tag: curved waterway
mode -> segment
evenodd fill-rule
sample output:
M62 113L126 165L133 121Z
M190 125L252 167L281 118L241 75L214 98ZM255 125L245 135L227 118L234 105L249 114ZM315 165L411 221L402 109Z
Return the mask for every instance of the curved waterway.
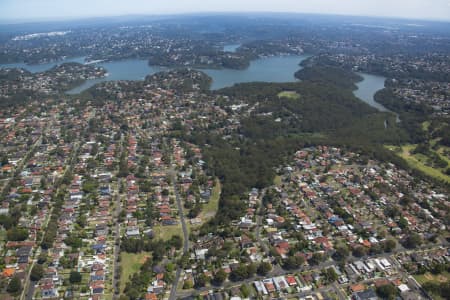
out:
M0 68L21 68L27 70L32 73L44 72L54 67L55 66L70 62L75 62L83 64L85 61L85 57L77 57L73 58L68 58L61 60L40 64L36 64L16 63L4 64L0 64Z
M237 83L241 83L258 81L263 82L292 82L297 81L293 74L302 67L298 65L309 56L307 55L302 55L298 56L277 56L257 59L250 62L250 66L244 70L222 69L198 69L212 78L211 90L216 90L222 88L231 86ZM143 80L146 75L150 75L165 70L170 70L168 68L149 66L146 60L131 59L133 60L128 60L108 62L101 62L96 64L105 68L108 73L107 77L88 80L81 85L67 92L69 94L77 94L100 82L115 80Z
M148 61L141 59L128 59L130 60L125 60L106 62L100 62L95 65L105 68L107 72L107 76L100 78L86 80L83 84L71 90L67 91L67 94L77 94L95 85L95 84L107 81L124 80L144 80L147 75L149 75L166 70L168 69L166 68L156 66L152 66L148 65Z
M237 83L254 82L294 82L298 80L294 77L295 72L302 68L299 64L310 56L308 55L298 55L294 56L276 56L258 59L251 61L249 67L243 70L223 69L199 69L212 78L211 90L215 90L226 87L232 86ZM107 62L99 62L95 64L104 68L108 71L108 76L101 78L93 79L89 79L79 86L67 92L69 94L77 94L89 88L98 83L106 81L123 80L142 80L147 76L162 71L170 69L168 68L153 66L149 66L147 60L139 59L130 59L126 60ZM363 77L363 80L357 83L358 89L354 91L354 95L363 101L383 112L390 112L386 107L375 101L374 97L375 93L385 87L385 77L362 73L357 73ZM7 64L1 64L0 68L23 68L33 73L46 71L57 65L68 62L75 62L84 63L84 57L77 57L44 64L34 65L28 65L23 63ZM240 45L226 45L226 50L233 51Z
M400 122L399 116L395 113L385 107L381 104L375 101L375 94L380 90L385 89L385 84L386 78L382 76L375 75L364 73L356 73L364 79L356 84L358 89L354 91L354 95L368 104L382 112L390 112L396 114L396 122ZM387 122L385 122L385 126L387 126Z
M379 103L375 101L374 97L377 91L384 89L386 77L379 76L363 73L356 73L364 79L356 84L358 89L354 91L354 95L368 104L373 107L381 111L385 112L389 110Z
M250 62L250 66L244 70L224 69L205 69L201 70L213 79L211 89L214 90L232 86L237 83L254 82L293 82L298 81L293 74L302 68L299 64L310 56L307 55L299 55L294 56L277 56L257 59Z

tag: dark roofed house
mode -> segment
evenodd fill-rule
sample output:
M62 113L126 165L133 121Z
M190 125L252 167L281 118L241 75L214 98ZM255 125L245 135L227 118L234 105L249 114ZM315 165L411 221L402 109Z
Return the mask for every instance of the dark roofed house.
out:
M22 246L24 247L20 247L16 252L16 255L19 256L30 256L32 249L32 247L28 246Z
M106 247L106 245L102 244L94 244L96 245L92 245L91 248L95 251L97 252L95 253L99 253L103 252Z
M209 190L205 190L207 191L204 191L200 193L200 198L201 196L202 200L207 201L209 201L211 197L211 191Z
M90 280L93 281L103 281L105 279L104 276L98 275L91 275Z
M370 289L368 289L368 290L360 292L354 293L353 295L353 299L356 300L377 300L378 298L374 290Z
M99 287L92 289L92 294L103 294L104 289L100 287Z
M17 261L20 264L25 264L29 263L29 256L20 256Z

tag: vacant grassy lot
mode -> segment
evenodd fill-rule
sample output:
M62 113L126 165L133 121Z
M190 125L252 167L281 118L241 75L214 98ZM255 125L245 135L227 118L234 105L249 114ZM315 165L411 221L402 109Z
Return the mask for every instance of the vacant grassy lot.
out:
M293 99L295 100L300 98L300 96L297 92L293 91L282 91L284 92L280 92L278 95L279 98L284 98Z
M283 185L282 184L282 177L280 176L275 176L274 181L274 185L279 186Z
M443 274L435 275L428 272L422 275L414 275L414 278L421 284L423 284L430 281L435 282L443 283L444 282L448 282L450 279L450 273L446 272L441 273Z
M220 182L217 178L215 181L215 185L212 191L211 196L211 197L208 203L204 204L202 208L202 212L200 215L201 218L205 220L210 219L214 217L218 210L221 191L221 186Z
M188 231L191 232L191 230L196 230L204 224L213 218L214 218L219 208L219 203L221 192L221 185L220 181L216 178L214 187L212 190L211 197L208 203L203 204L202 209L198 217L201 219L201 224L191 224L188 217L186 220L186 224L188 228Z
M133 274L139 271L142 264L146 261L147 257L151 257L149 252L143 252L135 254L131 253L121 252L121 262L120 264L122 268L120 284L120 290L122 294L126 284L129 280L129 277Z
M176 225L167 226L157 225L153 227L154 237L156 239L161 239L166 241L170 239L171 239L171 237L175 235L180 235L178 236L183 237L182 227L181 226L181 222L180 222Z

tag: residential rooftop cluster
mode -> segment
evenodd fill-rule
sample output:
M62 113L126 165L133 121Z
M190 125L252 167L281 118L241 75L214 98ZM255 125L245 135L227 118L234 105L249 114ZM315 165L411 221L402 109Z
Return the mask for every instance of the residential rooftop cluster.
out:
M450 84L446 82L429 81L412 79L406 80L393 80L388 83L390 88L392 89L395 96L407 103L424 104L433 108L437 115L448 116L450 109Z
M449 203L448 189L434 182L422 180L397 165L371 157L358 147L327 145L331 134L343 135L331 123L316 132L313 127L321 123L320 115L309 118L315 108L306 96L326 105L329 97L337 103L320 109L336 109L349 117L349 121L336 119L347 127L353 111L359 113L358 123L379 118L385 122L380 134L391 129L383 114L373 111L350 96L351 90L341 89L331 83L323 83L331 92L323 97L321 83L309 82L270 84L252 83L218 91L209 91L211 79L201 72L190 69L178 69L150 75L141 81L108 81L96 85L83 94L69 96L62 93L85 80L105 76L106 70L89 65L71 63L58 66L46 72L33 74L21 69L0 69L0 97L5 100L28 99L0 110L0 299L7 299L192 299L375 299L379 298L422 299L444 293L450 282ZM448 113L448 83L443 79L449 71L448 56L437 52L426 56L373 54L369 34L359 35L360 40L329 39L334 28L322 27L307 39L277 36L269 41L243 42L235 53L223 51L225 40L199 40L196 36L164 38L177 32L171 24L140 26L19 35L0 47L3 56L21 52L28 61L47 61L64 55L82 52L88 60L145 57L162 65L241 68L253 58L281 54L298 54L320 47L332 53L311 58L306 64L332 63L350 69L384 74L390 77L387 89L404 102L429 105L442 117ZM399 46L417 41L388 28L388 43ZM244 33L230 36L226 42L247 40ZM46 57L38 54L42 51L41 39L50 44ZM352 24L350 32L358 33L360 25ZM266 153L277 146L283 150ZM419 73L432 74L421 79Z
M47 71L39 73L31 73L24 69L6 68L0 68L0 96L3 100L18 97L30 97L33 101L44 95L52 95L69 90L89 79L98 78L105 76L106 72L103 68L75 63L66 63L55 67Z
M216 235L210 235L195 242L191 258L196 263L185 270L184 286L196 285L196 280L203 282L205 273L214 284L214 274L225 271L230 281L238 283L247 281L254 276L259 262L266 262L272 266L268 274L259 273L264 279L251 282L257 295L270 298L293 294L306 299L322 299L317 294L327 294L330 290L341 298L369 299L376 296L375 290L384 285L393 285L402 299L427 299L417 283L404 268L404 263L397 260L398 256L409 257L412 248L423 248L424 253L441 253L439 263L446 265L450 257L447 249L440 247L436 239L440 232L446 231L447 222L442 208L449 196L433 191L424 181L418 184L405 172L391 165L381 164L375 161L365 161L358 154L338 148L320 146L299 150L291 164L280 169L280 182L275 186L259 191L255 189L249 194L247 214L233 225L239 233L235 238L222 238ZM333 282L338 282L340 288L333 287ZM278 276L270 277L271 273Z

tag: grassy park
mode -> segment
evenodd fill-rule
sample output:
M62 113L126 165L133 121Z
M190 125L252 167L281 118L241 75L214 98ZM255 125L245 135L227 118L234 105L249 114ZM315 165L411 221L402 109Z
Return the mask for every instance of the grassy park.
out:
M294 100L296 100L300 98L300 96L297 92L293 91L283 91L278 94L279 99L280 98L286 98Z
M407 162L410 167L421 171L427 175L436 179L446 181L444 182L450 183L450 177L443 172L446 170L442 169L436 168L426 165L427 158L425 155L419 154L414 154L411 152L415 149L416 145L411 144L407 144L399 147L395 146L386 146L389 150L393 151ZM448 158L441 154L441 151L438 150L436 153L443 159L449 162Z
M150 256L149 252L134 253L130 253L122 252L121 255L121 262L120 264L122 268L120 284L120 291L123 292L126 284L129 280L129 277L133 274L139 271L141 266L146 260Z

